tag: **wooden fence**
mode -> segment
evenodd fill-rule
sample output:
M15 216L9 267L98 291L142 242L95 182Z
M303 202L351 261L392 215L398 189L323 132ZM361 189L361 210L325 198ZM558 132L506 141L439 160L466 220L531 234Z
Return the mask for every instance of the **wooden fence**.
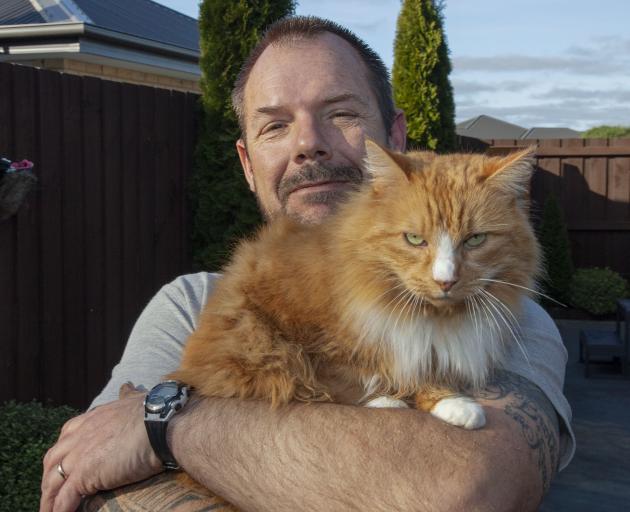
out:
M142 308L160 286L191 268L188 238L189 216L184 185L191 169L196 132L197 95L76 76L0 63L0 155L18 159L27 158L35 162L39 183L17 215L0 224L0 401L38 399L84 407L101 388L121 354L130 329Z
M502 154L521 146L537 145L537 169L532 182L533 215L540 217L546 198L553 193L560 201L568 228L574 264L578 267L607 266L630 278L630 139L554 139L550 140L491 140L485 150L491 154Z
M164 283L191 269L188 230L190 221L184 186L191 170L196 131L197 95L68 75L9 64L0 64L0 156L34 160L39 183L17 215L0 223L0 401L40 399L84 408L106 382L114 364L118 361L132 325L147 301ZM554 191L565 209L576 266L607 266L630 276L630 140L581 140L511 141L475 142L473 149L501 153L538 142L538 171L533 182L534 211L541 212L545 197Z

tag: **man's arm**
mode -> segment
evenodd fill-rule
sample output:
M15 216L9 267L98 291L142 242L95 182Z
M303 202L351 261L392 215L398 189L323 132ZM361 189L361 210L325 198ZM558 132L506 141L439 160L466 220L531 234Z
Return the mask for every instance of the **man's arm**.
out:
M363 408L331 404L292 404L278 411L271 411L267 403L216 399L199 401L175 418L170 429L170 444L176 458L190 475L243 510L334 510L519 511L536 510L557 469L558 461L558 423L555 411L541 391L522 377L502 371L478 398L487 412L487 425L478 431L468 431L449 425L427 414L412 410ZM143 499L156 503L156 495L164 510L175 501L179 507L175 510L213 510L221 506L216 502L202 502L197 491L173 487L174 481L167 477L135 490L133 506L140 506ZM127 510L129 494L119 493L109 501Z

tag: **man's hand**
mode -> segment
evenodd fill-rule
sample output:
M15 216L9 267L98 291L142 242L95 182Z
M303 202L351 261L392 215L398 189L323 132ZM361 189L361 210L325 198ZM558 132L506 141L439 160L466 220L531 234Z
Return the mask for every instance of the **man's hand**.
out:
M143 393L126 388L121 390L121 399L102 406L69 420L63 427L57 443L49 450L44 458L40 512L74 512L80 504L82 496L91 495L101 490L111 489L147 478L160 472L163 468L149 443L143 421ZM67 478L63 478L56 467L60 462Z

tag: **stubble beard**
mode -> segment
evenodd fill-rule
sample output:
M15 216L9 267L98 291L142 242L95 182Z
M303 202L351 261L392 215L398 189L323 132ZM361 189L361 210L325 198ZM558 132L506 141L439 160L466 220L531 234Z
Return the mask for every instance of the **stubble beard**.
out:
M276 190L280 205L279 210L271 212L261 203L260 198L256 196L259 207L266 221L269 221L278 216L286 216L301 223L312 224L320 222L323 218L311 214L307 211L297 211L290 209L288 204L292 192L298 187L308 184L314 184L328 182L344 182L352 185L351 190L356 190L363 181L363 174L359 168L350 166L334 166L318 162L305 165L296 173L280 181ZM306 194L302 199L302 204L313 205L325 205L328 209L327 216L335 212L341 203L347 199L350 190L326 190Z

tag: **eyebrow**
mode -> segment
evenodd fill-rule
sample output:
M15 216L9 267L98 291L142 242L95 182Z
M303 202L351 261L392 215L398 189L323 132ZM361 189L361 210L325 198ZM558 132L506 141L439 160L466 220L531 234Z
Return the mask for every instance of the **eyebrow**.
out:
M324 99L323 104L328 105L349 101L355 101L365 107L367 103L357 95L352 93L343 93ZM276 114L284 110L284 106L263 106L256 109L253 115L254 118L258 118Z

